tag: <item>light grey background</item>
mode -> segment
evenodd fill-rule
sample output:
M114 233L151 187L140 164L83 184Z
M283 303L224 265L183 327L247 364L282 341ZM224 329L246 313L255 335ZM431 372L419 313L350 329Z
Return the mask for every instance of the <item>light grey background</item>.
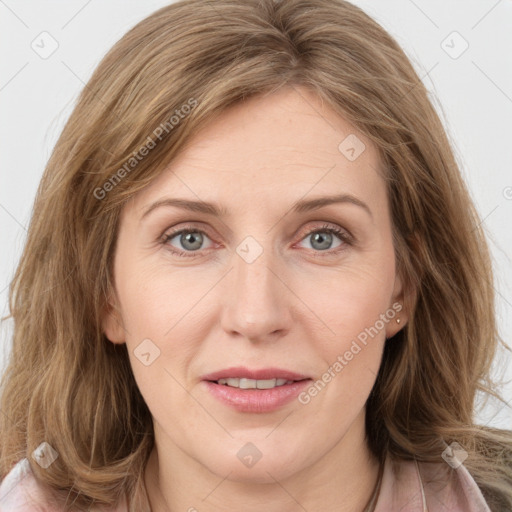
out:
M508 0L373 0L356 0L357 4L386 28L399 42L413 62L444 122L488 235L495 263L497 310L501 334L507 344L512 347L512 229L512 143L511 136L512 106L512 2ZM70 0L64 1L0 0L0 48L1 62L0 85L0 231L1 239L0 266L0 314L7 315L8 287L23 246L37 186L51 151L80 91L103 55L128 29L157 9L170 2L162 0L137 1L133 0ZM476 416L484 424L512 429L512 411L493 399ZM4 367L11 345L12 324L10 320L3 322L0 333L0 371ZM512 357L503 351L496 360L495 377L512 380ZM512 382L502 386L502 394L512 405ZM49 55L53 45L59 47Z

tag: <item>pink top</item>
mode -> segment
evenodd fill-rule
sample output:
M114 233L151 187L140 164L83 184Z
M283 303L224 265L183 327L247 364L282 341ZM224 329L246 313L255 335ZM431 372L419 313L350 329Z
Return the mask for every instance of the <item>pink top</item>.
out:
M444 463L436 464L418 463L414 461L402 461L398 464L394 463L388 458L385 463L383 478L375 512L491 512L475 482L463 464L453 471L454 478L446 484L434 481L436 476L443 475L446 468ZM59 512L48 502L43 489L36 481L29 464L28 459L24 458L15 465L0 485L0 512ZM114 509L94 508L90 511L107 512L127 512L127 502L123 501Z

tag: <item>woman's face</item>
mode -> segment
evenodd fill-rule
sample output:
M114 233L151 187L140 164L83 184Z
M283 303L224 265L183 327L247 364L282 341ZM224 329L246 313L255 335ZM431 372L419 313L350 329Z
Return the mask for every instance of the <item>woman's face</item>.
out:
M396 273L389 207L377 151L364 136L323 105L311 92L297 87L236 105L195 135L191 144L149 187L134 197L122 211L114 268L116 295L104 320L104 332L113 343L126 343L135 379L153 417L157 450L182 464L232 480L266 482L283 479L345 453L358 454L363 447L365 403L376 378L386 337L391 337L406 321L404 309L400 313L401 285Z

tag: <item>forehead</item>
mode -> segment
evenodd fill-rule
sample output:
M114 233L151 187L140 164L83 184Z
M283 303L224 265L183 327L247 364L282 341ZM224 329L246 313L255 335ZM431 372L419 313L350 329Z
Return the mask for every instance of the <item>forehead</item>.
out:
M148 202L169 194L192 199L251 206L293 201L301 197L340 193L354 194L371 202L385 202L385 187L381 175L379 154L373 144L361 133L319 99L316 95L304 88L287 88L266 96L257 96L229 108L195 134L186 147L161 175L134 198L134 207L140 213Z

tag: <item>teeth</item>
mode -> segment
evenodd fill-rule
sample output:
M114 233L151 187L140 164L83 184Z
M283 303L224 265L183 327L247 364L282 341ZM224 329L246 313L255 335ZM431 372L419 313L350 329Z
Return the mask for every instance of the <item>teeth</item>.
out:
M270 389L287 384L293 383L293 381L284 379L275 379L259 380L243 378L227 378L225 379L219 379L217 384L225 385L242 389Z

